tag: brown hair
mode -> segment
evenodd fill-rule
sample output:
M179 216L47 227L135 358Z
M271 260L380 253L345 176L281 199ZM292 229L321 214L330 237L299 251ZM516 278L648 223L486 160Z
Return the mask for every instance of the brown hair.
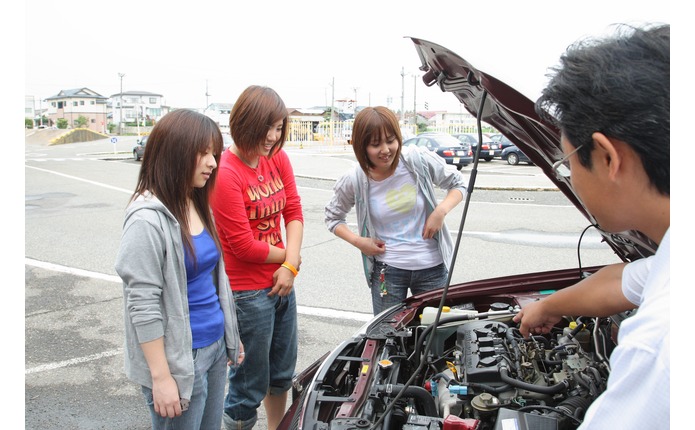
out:
M219 247L219 242L210 211L209 198L216 179L217 169L214 169L204 188L196 188L193 184L193 177L197 164L199 154L205 154L211 144L218 166L223 148L223 140L219 127L211 118L191 110L181 109L170 112L157 122L147 140L136 187L131 200L149 191L161 201L179 222L183 241L190 254L195 257L191 236L188 226L187 197L191 198L206 228Z
M269 158L283 148L286 139L288 126L288 113L282 98L272 89L267 87L252 85L245 89L239 97L233 107L230 116L229 123L231 135L237 148L245 155L256 152L258 144L265 141L269 128L276 122L282 119L283 123L281 137L271 150Z
M381 106L363 108L356 116L352 132L352 145L356 158L364 172L368 175L370 167L373 167L367 155L367 147L374 138L380 138L383 130L387 137L393 135L397 138L399 144L390 173L394 172L398 164L402 147L402 137L396 115L388 108Z

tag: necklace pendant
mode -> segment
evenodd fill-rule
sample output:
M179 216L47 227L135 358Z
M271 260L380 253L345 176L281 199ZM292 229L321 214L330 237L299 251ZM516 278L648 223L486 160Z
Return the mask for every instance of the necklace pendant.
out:
M264 179L263 175L259 174L257 178L259 182L263 182L264 180Z

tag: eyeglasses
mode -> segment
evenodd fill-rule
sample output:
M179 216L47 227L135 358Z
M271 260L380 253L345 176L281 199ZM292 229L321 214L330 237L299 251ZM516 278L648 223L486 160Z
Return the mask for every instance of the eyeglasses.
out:
M585 145L583 143L561 159L556 162L552 165L552 169L559 177L566 178L570 177L571 173L568 159L573 155L581 148Z

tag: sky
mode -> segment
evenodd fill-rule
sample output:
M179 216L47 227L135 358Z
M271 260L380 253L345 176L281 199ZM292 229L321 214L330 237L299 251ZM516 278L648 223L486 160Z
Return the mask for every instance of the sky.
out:
M588 0L565 7L561 1L511 1L470 2L462 0L412 1L353 0L342 2L307 0L300 2L281 1L243 2L201 0L181 8L176 2L127 0L106 3L87 0L48 1L26 1L26 42L25 93L38 101L57 94L60 90L86 87L106 97L125 91L147 91L163 95L165 104L174 107L203 108L209 103L233 103L244 88L252 84L274 87L289 108L340 105L339 100L354 99L358 105L386 105L393 109L420 110L441 110L458 111L462 108L454 96L422 84L419 59L410 37L424 39L451 49L479 69L506 82L531 98L537 97L546 79L547 68L556 64L561 53L572 42L584 36L606 32L614 23L670 22L669 2Z

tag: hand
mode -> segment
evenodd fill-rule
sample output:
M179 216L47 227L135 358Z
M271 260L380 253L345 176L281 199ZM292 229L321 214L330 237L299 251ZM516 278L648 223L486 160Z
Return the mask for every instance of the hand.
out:
M380 255L385 253L385 242L381 240L377 239L363 237L359 237L355 243L355 245L363 254L367 256L371 256Z
M441 230L444 222L445 214L435 209L427 218L423 230L422 235L424 239L429 239L433 238L436 233Z
M182 413L178 389L176 382L171 375L153 381L153 388L152 386L154 408L156 413L163 417L173 418L182 414Z
M281 266L277 269L273 275L273 286L271 290L267 295L271 297L277 294L282 297L290 294L292 290L294 281L294 275L291 271L286 268Z
M519 328L522 335L526 338L531 334L540 334L549 333L556 323L561 320L561 316L556 316L544 310L543 300L525 305L521 311L513 317L513 321L517 323L521 322Z
M239 351L237 358L237 363L235 364L239 365L244 361L245 357L245 349L243 344L240 340L239 345Z

